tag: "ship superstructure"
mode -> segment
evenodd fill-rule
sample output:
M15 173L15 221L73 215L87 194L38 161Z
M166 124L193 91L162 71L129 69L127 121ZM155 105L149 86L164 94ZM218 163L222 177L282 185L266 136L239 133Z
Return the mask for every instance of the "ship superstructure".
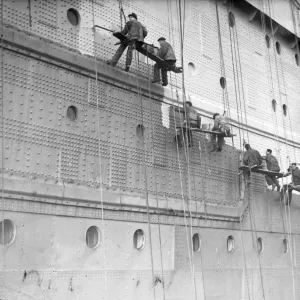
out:
M251 184L247 187L239 170L246 142L263 154L271 147L284 173L292 162L300 163L299 5L297 1L201 1L67 0L1 0L1 220L0 227L1 275L0 298L5 300L26 299L237 299L300 299L300 247L299 196L295 192L290 207L281 201L279 193L267 188L263 174L252 174ZM170 73L168 87L151 83L153 60L135 51L130 72L124 72L124 56L115 69L105 63L116 50L117 39L109 32L100 27L118 31L126 24L122 10L127 14L135 12L148 30L147 43L153 44L162 35L174 46L178 64L183 66L183 74ZM226 114L230 119L234 138L226 138L226 144L221 152L210 152L210 133L193 132L193 147L178 147L176 130L182 126L182 116L174 110L188 99L201 115L203 130L211 127L213 113ZM279 180L281 185L290 181L290 176Z

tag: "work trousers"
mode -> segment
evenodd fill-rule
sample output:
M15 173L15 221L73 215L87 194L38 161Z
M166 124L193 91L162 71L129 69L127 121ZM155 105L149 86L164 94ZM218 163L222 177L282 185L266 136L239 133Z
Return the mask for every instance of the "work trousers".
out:
M280 191L280 185L276 177L277 176L273 176L265 175L265 179L268 185L268 186L272 185L272 190L274 190L275 186L277 187L277 191Z
M121 43L119 47L113 56L111 60L111 64L114 66L117 64L123 53L128 46L127 52L126 61L126 66L130 67L132 60L133 54L133 50L139 47L140 47L140 43L137 41L129 41L131 42Z
M291 184L284 184L281 193L281 199L284 200L286 205L290 205L292 198L292 191L295 190L299 192L300 192L300 185L294 186ZM286 200L286 191L288 191L288 197Z
M156 81L160 81L162 76L162 82L164 85L168 85L168 78L167 73L168 69L174 67L176 62L177 61L171 60L167 61L163 61L165 62L163 64L159 63L155 63L154 66L153 73L154 71L154 76L153 80ZM160 70L161 72L161 78L160 75Z
M218 147L220 150L222 149L224 144L225 144L225 138L223 137L231 135L230 134L230 129L217 128L213 127L212 130L212 131L221 132L225 134L223 135L219 135L211 134L210 139L211 137L211 142L214 148Z

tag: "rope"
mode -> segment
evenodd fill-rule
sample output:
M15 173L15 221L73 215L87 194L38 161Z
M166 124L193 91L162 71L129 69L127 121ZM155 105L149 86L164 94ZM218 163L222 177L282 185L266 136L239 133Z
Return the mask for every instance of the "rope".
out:
M154 267L153 256L152 239L152 235L150 217L149 207L148 188L148 180L146 164L146 158L145 141L144 134L142 135L143 141L143 162L145 177L145 197L147 209L147 219L149 235L150 251L151 264L152 272L152 280L154 280ZM140 77L140 69L139 52L138 54L136 50L135 52L135 61L137 65L138 74L137 81L137 86L138 96L140 100L140 104L141 120L143 128L144 128L143 123L144 118L143 115L144 114L143 109L143 105L141 92L141 88L139 83ZM156 299L156 295L154 287L153 290L153 295L154 299Z
M5 274L5 252L4 221L5 216L4 209L5 211L4 196L4 44L4 40L3 36L4 32L4 0L2 0L1 3L1 42L2 46L1 53L1 106L2 104L1 111L1 124L2 128L1 133L2 138L1 141L1 148L2 152L1 159L1 187L2 193L1 197L2 211L2 250L3 264L2 268L3 272L3 284L4 288L8 288L6 287Z
M155 148L154 141L154 136L155 132L154 130L153 113L152 106L151 109L151 120L152 136L151 141L152 139L152 153L153 169L155 184L156 208L159 209L158 200L157 182L156 171L155 163L154 158L154 146ZM159 243L160 253L161 265L162 279L163 295L163 299L165 300L165 284L164 275L163 258L162 251L161 234L160 215L159 213L157 214L158 222ZM149 58L147 54L148 77L148 88L149 98L150 102L152 98L151 88L149 62Z
M102 233L104 248L103 255L104 261L104 281L105 295L105 299L108 299L107 294L107 280L106 259L106 246L105 239L106 241L105 230L104 214L103 191L102 171L102 167L101 140L101 135L100 126L101 128L100 119L99 106L98 83L98 72L97 68L96 51L96 35L94 30L94 57L95 79L96 97L97 119L97 124L98 146L98 153L99 173L100 193L101 211L101 215ZM95 28L95 15L94 0L93 0L92 4L93 16L93 28Z
M290 214L290 206L288 207L289 213L287 213L287 209L285 204L285 212L286 218L288 222L288 233L289 237L288 242L290 250L291 262L292 277L293 283L293 294L295 300L296 298L295 283L293 261L292 251L292 247L290 246L292 235L291 223ZM280 84L278 68L276 55L275 50L273 23L272 18L271 5L270 0L268 0L267 5L268 3L268 8L271 21L271 32L273 39L273 46L275 61L276 72L278 84L279 93L280 105L282 106L281 92L280 88ZM286 150L287 155L288 155L288 147L287 142L286 127L284 118L282 118L284 133L285 142ZM289 197L288 190L287 192L288 197L288 201L290 200ZM289 156L287 156L287 160L288 162L289 160Z

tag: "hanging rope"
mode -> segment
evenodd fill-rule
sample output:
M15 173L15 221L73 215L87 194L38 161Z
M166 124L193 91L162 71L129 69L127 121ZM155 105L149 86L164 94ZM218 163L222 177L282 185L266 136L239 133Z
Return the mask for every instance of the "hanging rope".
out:
M142 151L143 155L143 161L145 181L145 197L147 209L147 219L149 235L150 251L151 264L152 274L152 280L154 280L154 264L153 255L152 236L151 223L150 218L149 203L148 184L148 180L146 162L146 155L145 142L144 133L142 136L143 142L142 140L143 147ZM140 71L140 67L139 54L137 51L133 51L135 52L135 61L138 72L137 81L137 86L136 86L138 93L138 97L140 100L140 108L142 128L144 128L144 112L142 96L141 92L140 79L141 76ZM153 296L154 300L156 300L156 295L155 288L152 288L153 292Z
M288 222L288 229L289 235L288 244L290 249L291 267L292 274L293 290L293 294L294 300L296 299L295 283L295 279L293 261L293 251L291 246L292 234L291 222L290 213L290 207L288 204L288 209L284 204L286 218ZM269 0L267 1L269 14L271 21L271 30L273 41L273 46L275 61L276 72L278 85L279 93L280 105L282 106L280 83L278 67L277 59L275 50L274 35L273 22L272 17L272 13L271 6L272 8L272 4ZM285 121L286 120L282 119L283 125L285 142L287 157L287 165L290 165L288 148L287 141L286 126ZM289 203L289 195L287 192L288 201ZM274 15L274 10L273 13Z
M94 57L95 79L96 97L97 119L97 129L98 151L99 174L100 191L101 213L102 234L104 249L103 253L104 273L104 281L105 295L105 299L108 299L107 292L107 280L106 259L106 235L105 230L104 213L103 192L102 169L102 164L101 141L101 133L100 126L101 128L100 117L99 101L98 82L98 75L96 55L96 35L94 30ZM94 0L93 0L92 4L93 16L93 28L95 28L95 9L94 4L95 6Z
M1 133L1 148L2 152L1 157L1 187L2 193L1 197L2 221L2 227L1 231L2 237L2 257L3 263L2 267L3 273L3 285L4 289L7 289L6 285L5 270L5 232L4 225L5 215L4 210L5 212L4 193L4 41L3 37L4 33L4 1L2 0L1 3L1 35L0 39L2 47L1 48L1 124L2 128Z
M152 105L150 109L151 116L151 120L152 138L151 136L152 144L152 154L153 170L155 185L155 189L156 207L158 211L159 209L158 201L157 180L154 152L155 147L154 142L155 131L154 128L153 112ZM162 278L163 295L163 299L165 300L165 285L163 261L162 247L161 236L160 214L159 212L158 212L157 216L158 224L159 241L160 257L161 266ZM149 98L150 102L152 100L151 83L150 77L149 58L147 54L148 84L148 90Z

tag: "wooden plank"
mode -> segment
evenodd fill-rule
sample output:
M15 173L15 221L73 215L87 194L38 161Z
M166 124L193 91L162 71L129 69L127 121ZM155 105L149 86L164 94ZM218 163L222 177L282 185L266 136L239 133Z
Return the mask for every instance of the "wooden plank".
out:
M271 176L276 176L278 178L284 177L284 174L279 172L270 171L268 170L262 169L262 166L258 166L256 165L252 167L247 166L243 166L239 167L239 170L246 171L250 171L250 168L252 173L256 173Z
M165 61L158 56L156 55L154 49L157 48L153 46L143 42L140 42L139 44L140 46L136 48L137 51L146 56L149 57L149 58L164 67ZM127 37L126 35L122 34L122 32L114 32L113 35L114 36L119 39L121 43L125 43L130 41ZM168 68L169 71L173 71L175 73L182 73L182 69L183 68L174 66L175 67Z
M227 137L232 137L237 135L235 134L225 135L225 134L221 132L208 130L204 129L196 128L190 128L190 131L196 132L200 132L205 133L214 134L218 136L222 136L226 138ZM177 125L176 129L179 130L182 128L178 126Z

